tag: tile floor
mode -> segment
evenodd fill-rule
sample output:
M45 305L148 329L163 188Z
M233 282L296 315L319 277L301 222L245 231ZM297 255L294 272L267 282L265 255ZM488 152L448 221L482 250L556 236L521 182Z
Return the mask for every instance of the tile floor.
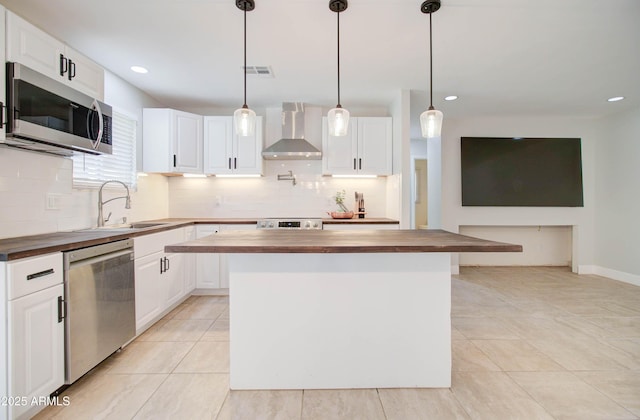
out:
M98 419L397 419L640 419L640 288L595 276L578 276L563 268L525 268L465 268L452 281L452 312L453 384L451 389L392 389L269 391L228 391L229 335L228 302L225 297L192 297L138 338L121 352L112 356L65 392L71 398L69 407L48 407L36 418Z

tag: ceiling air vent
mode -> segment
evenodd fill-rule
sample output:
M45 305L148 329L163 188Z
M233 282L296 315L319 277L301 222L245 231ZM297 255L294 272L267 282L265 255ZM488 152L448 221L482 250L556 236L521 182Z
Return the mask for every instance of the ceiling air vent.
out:
M246 74L249 75L258 77L269 78L273 78L274 76L270 66L246 66L245 69Z

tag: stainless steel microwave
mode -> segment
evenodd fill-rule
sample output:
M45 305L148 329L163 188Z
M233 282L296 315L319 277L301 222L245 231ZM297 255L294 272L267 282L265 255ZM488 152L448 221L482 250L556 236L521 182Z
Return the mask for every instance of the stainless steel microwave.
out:
M62 83L39 73L21 64L8 62L7 67L7 119L6 144L17 147L68 156L76 152L95 154L112 154L112 107L84 94Z

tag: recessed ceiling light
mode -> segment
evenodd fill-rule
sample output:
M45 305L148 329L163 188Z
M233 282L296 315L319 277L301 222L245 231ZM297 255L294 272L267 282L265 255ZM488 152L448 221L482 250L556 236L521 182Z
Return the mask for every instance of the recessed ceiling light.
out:
M615 102L620 101L624 99L626 99L622 96L618 96L616 97L612 97L607 100L609 102Z
M447 101L453 101L459 98L457 97L459 96L454 95L450 95L443 98Z
M145 67L139 66L131 66L130 69L134 72L142 74L144 74L148 73L148 71Z

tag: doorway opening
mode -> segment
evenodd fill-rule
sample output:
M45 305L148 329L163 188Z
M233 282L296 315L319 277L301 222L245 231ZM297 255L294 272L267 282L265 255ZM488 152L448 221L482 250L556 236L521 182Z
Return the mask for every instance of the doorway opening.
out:
M412 161L413 176L411 181L412 185L412 206L411 229L428 229L428 191L427 187L428 183L428 163L426 158L414 158Z

